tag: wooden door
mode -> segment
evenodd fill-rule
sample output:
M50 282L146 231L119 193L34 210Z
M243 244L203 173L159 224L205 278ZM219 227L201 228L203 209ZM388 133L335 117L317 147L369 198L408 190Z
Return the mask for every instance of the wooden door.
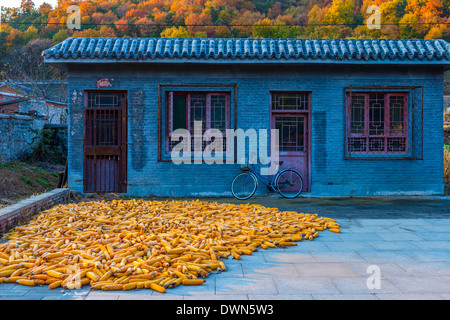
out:
M292 167L299 171L303 179L303 187L302 191L306 192L310 190L309 153L309 141L311 98L310 92L271 92L271 129L278 129L279 139L279 157L283 164L280 169Z
M127 97L125 92L90 91L86 93L85 122L84 153L84 192L89 193L98 193L109 192L122 193L126 192L127 152L126 144L127 138Z
M273 115L273 124L275 129L278 129L279 137L279 153L280 161L284 161L280 169L291 167L295 168L302 175L303 181L303 191L308 191L309 188L308 183L308 141L307 137L308 119L306 115L290 114L282 114L278 113L278 114Z

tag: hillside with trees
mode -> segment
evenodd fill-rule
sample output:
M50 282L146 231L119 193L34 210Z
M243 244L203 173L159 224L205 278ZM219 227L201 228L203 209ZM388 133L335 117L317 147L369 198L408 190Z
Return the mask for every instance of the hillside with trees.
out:
M70 36L81 37L254 37L310 38L444 38L450 35L450 0L274 0L149 0L145 1L127 0L103 0L77 1L59 0L56 8L44 3L37 8L31 0L23 0L20 8L2 8L2 26L0 34L0 52L10 46L26 43L37 38L45 38L57 43ZM69 30L66 25L68 17L67 8L74 4L79 6L81 14L81 30ZM379 5L381 16L381 29L371 30L364 24L373 13L367 10L371 5Z

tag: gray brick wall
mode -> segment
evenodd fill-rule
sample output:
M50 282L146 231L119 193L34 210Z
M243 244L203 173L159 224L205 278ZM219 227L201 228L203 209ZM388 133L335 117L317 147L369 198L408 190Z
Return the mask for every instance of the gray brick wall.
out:
M31 219L37 214L58 204L65 202L69 196L69 189L59 188L61 189L55 189L49 192L32 197L10 206L0 209L0 236L9 231L13 227L27 223Z
M112 90L127 90L129 96L128 107L128 194L139 196L158 195L169 195L176 196L229 194L230 183L235 174L239 172L239 165L194 165L176 165L170 162L158 162L158 84L170 84L201 83L237 85L237 104L231 106L233 111L237 109L237 128L270 129L270 91L310 91L312 100L311 107L312 126L311 137L311 195L339 196L390 195L414 194L427 195L443 193L442 127L443 81L443 69L432 67L426 68L327 66L314 67L294 66L253 66L213 65L201 67L192 65L126 66L108 64L103 67L99 66L74 67L69 69L69 188L83 192L83 90L96 90L96 80L107 77L115 79ZM344 87L351 85L385 85L424 86L423 117L423 160L344 160ZM260 193L265 194L265 188L260 188Z
M39 130L43 128L46 122L46 120L24 115L18 115L0 114L0 163L11 161L21 160L32 151L32 140L35 135L31 130Z

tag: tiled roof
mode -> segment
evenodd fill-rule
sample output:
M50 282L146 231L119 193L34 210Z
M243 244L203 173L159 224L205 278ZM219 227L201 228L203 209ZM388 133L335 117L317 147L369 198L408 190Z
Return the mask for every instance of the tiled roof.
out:
M245 39L235 38L231 39L161 38L70 38L43 52L46 62L62 63L67 62L202 62L214 63L218 62L271 63L275 62L314 63L375 63L450 64L450 44L443 40L387 39Z

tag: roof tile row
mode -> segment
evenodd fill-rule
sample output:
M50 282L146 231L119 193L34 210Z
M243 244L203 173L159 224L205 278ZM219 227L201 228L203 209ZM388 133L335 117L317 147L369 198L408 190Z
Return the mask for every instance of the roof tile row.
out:
M252 60L296 60L303 61L326 60L370 61L378 60L397 61L442 61L447 64L450 59L450 44L443 40L387 39L230 39L186 39L174 38L170 39L158 38L69 38L44 52L44 58L58 60L83 59L146 60L162 59L167 60L183 59L194 60L227 60L231 59Z

